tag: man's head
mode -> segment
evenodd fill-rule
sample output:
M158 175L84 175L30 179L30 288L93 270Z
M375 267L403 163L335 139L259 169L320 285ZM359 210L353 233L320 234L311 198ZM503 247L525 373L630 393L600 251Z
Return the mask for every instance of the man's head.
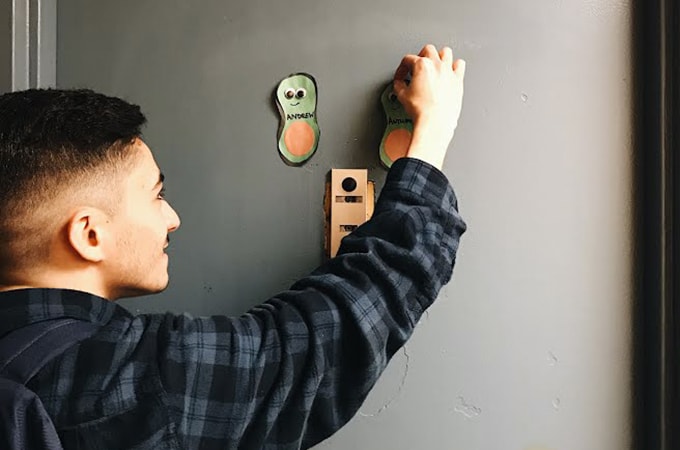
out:
M179 218L162 196L162 176L149 149L140 138L142 126L146 120L138 106L86 90L29 90L0 96L0 290L24 287L53 287L85 290L110 299L161 291L168 285L167 256L164 251L170 233L179 227Z

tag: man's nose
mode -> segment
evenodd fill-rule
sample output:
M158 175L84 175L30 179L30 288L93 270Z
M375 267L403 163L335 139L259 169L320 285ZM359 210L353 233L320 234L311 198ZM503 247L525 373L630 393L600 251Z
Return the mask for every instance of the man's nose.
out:
M167 209L166 213L168 228L168 232L173 232L181 226L181 221L178 215L174 209L166 202Z

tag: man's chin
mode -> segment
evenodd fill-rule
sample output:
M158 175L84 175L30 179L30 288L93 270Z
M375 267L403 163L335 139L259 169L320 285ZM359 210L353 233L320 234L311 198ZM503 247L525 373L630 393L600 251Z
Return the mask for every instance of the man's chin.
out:
M119 290L120 294L116 296L115 300L125 298L137 297L156 294L161 292L168 288L169 280L167 280L163 283L159 283L155 285L143 286L127 286Z

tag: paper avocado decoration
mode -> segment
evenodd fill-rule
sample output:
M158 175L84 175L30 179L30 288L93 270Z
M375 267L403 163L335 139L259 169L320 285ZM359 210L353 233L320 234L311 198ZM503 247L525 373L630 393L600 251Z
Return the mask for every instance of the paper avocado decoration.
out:
M411 140L413 128L413 123L393 91L393 86L391 82L385 89L381 96L381 101L386 117L387 125L380 146L380 158L382 163L386 168L390 168L394 161L407 155Z
M312 76L304 73L298 73L283 79L279 84L276 91L276 101L281 116L281 120L278 132L278 148L282 158L288 164L296 166L301 165L313 155L318 146L320 134L316 116L317 96L316 82Z

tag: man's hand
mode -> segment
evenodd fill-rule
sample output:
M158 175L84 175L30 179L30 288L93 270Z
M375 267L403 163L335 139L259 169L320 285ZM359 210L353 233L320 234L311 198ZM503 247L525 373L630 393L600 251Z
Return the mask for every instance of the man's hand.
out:
M451 48L445 46L439 51L432 45L426 45L418 55L406 55L397 69L394 78L394 92L414 122L413 135L407 156L420 159L440 169L442 168L444 158L458 122L462 106L463 86L465 71L465 61L459 59L454 61ZM406 84L408 74L412 74L410 84Z

